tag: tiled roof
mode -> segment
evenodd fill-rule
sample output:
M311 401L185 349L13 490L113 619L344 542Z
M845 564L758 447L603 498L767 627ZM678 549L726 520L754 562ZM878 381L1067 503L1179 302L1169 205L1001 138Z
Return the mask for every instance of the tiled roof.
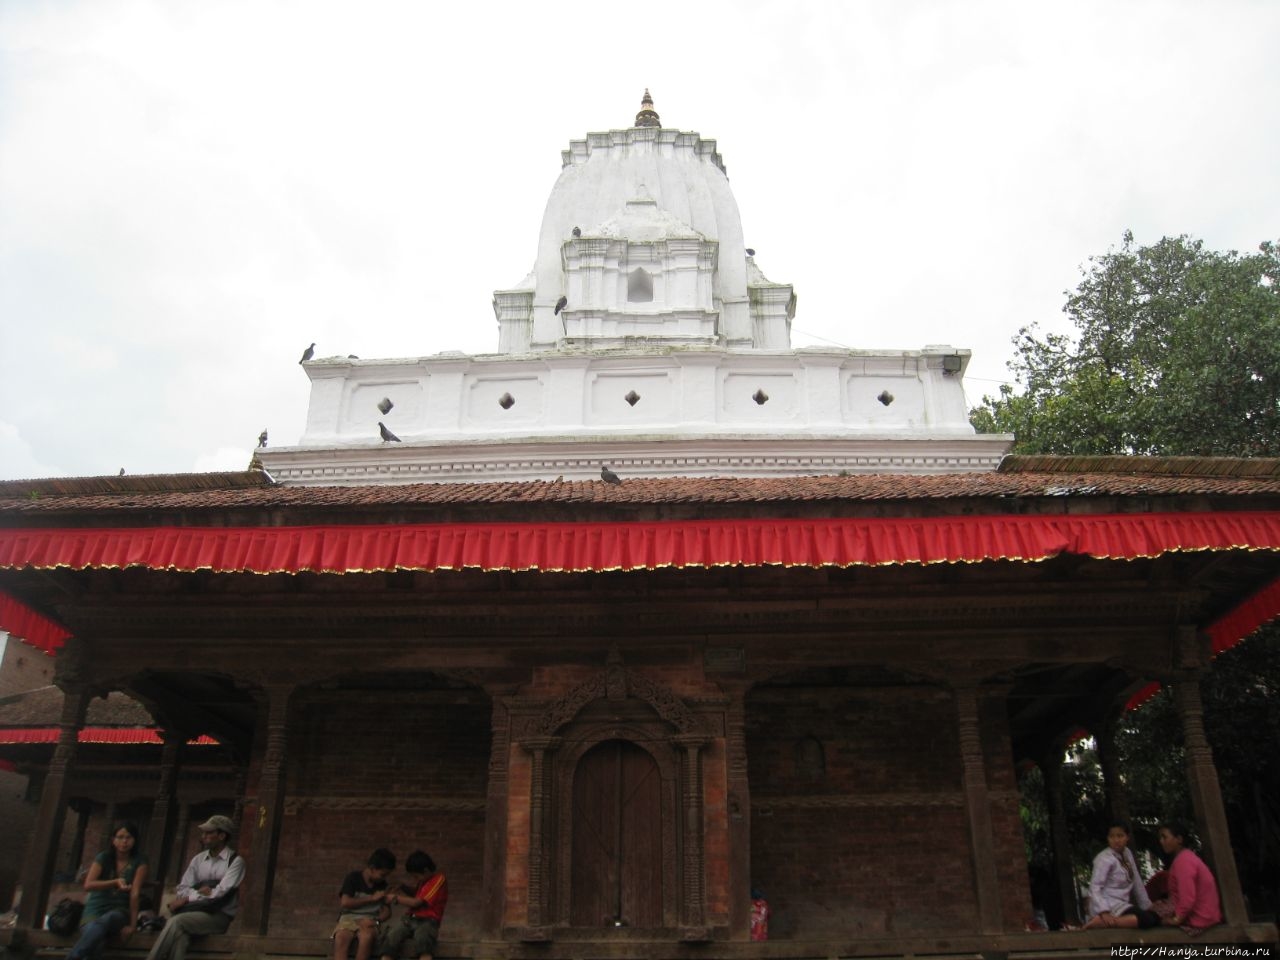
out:
M232 508L333 508L543 504L639 505L924 500L928 499L1215 495L1223 496L1280 495L1280 459L1101 457L1008 457L997 472L928 475L878 474L776 478L632 478L616 486L597 481L542 481L302 487L274 484L257 471L240 474L193 474L0 482L0 516L98 512L130 514L145 511L214 511Z
M260 469L248 471L54 478L0 481L0 500L54 496L114 495L245 489L272 485L272 479Z
M1000 472L1033 473L1104 473L1122 475L1280 478L1280 459L1272 458L1121 456L1105 455L1011 455L1004 458L998 468Z
M60 720L64 696L62 690L55 686L46 686L29 691L0 698L0 727L56 727ZM89 726L102 727L142 728L154 726L154 721L144 706L123 693L111 691L105 699L95 697L90 701L85 723Z

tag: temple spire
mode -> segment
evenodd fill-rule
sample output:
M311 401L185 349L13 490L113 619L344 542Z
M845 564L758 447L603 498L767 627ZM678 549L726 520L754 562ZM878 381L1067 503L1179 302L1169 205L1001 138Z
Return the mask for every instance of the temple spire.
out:
M661 127L660 117L654 109L654 103L647 87L642 98L641 110L637 113L634 126L639 127Z

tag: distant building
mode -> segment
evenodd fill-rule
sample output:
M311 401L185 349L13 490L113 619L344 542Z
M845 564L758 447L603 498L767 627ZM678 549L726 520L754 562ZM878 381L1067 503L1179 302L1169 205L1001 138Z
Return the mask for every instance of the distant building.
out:
M121 819L138 823L144 845L157 793L163 739L147 709L121 692L111 692L90 701L78 740L77 761L68 790L69 796L54 865L53 882L77 889L80 872L95 852L105 847L110 824ZM13 638L5 648L0 671L0 787L0 820L7 826L0 834L0 904L8 906L20 889L20 874L43 785L58 739L65 694L52 683L54 659L44 651ZM194 739L187 747L187 775L179 791L178 824L189 824L193 808L197 817L234 804L235 780L223 751L208 737ZM183 828L170 840L181 853L193 844Z

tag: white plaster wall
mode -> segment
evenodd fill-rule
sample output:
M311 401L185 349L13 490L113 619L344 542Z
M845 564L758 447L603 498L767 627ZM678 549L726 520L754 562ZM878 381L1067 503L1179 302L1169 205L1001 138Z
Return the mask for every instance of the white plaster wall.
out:
M967 358L967 352L941 346L922 351L873 352L818 349L769 353L754 350L672 349L560 352L516 356L445 356L412 360L319 360L304 365L312 381L312 398L301 448L355 443L381 445L376 425L381 420L402 439L452 443L503 436L571 436L608 426L611 431L685 436L712 428L747 433L765 444L777 431L836 430L850 433L970 435L961 374L943 371L943 356ZM386 396L395 406L384 416L376 406ZM633 406L624 399L633 390L640 398ZM515 401L505 408L498 402L505 394Z

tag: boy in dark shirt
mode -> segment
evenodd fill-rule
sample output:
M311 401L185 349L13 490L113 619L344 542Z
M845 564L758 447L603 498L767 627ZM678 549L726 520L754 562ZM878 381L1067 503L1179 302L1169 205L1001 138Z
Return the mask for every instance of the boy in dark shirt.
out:
M388 849L380 848L372 853L364 869L353 871L345 877L339 894L341 913L333 934L334 960L346 960L353 937L357 941L356 960L369 960L378 933L378 922L388 912L387 876L395 868L396 858Z
M402 920L388 926L380 943L379 950L383 960L392 960L399 957L401 947L406 939L412 939L415 953L420 960L432 960L437 944L440 925L448 897L448 888L445 875L438 870L430 855L418 850L408 856L405 866L412 882L389 897L389 902L410 908Z

